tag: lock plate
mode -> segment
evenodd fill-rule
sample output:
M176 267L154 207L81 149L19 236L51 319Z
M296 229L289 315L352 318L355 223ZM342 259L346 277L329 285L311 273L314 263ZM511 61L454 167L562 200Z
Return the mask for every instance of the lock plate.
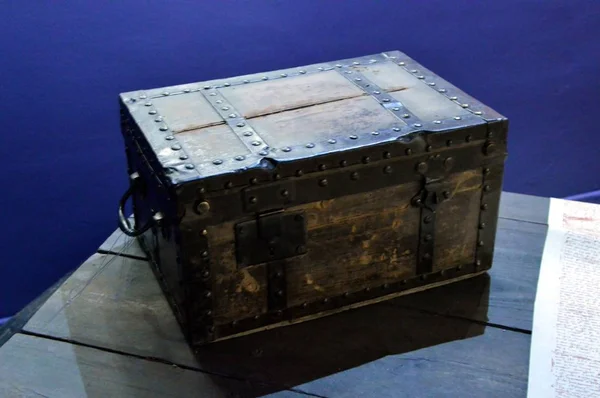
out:
M256 219L239 223L235 225L236 253L238 266L243 267L288 258L306 253L306 222L304 212L291 212L279 211L274 213L259 214Z

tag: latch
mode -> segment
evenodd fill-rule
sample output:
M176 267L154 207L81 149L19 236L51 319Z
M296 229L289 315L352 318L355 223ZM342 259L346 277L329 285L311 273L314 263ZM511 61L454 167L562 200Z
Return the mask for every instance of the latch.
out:
M288 258L306 253L306 224L304 212L288 212L280 211L265 213L257 215L256 219L239 223L235 227L236 253L238 265L242 267L257 264Z
M435 255L434 251L435 247L435 239L436 211L439 204L451 198L451 192L445 188L442 182L443 178L432 179L424 177L424 185L420 192L413 198L412 202L413 206L421 208L419 235L418 253L417 262L417 274L431 273L433 269Z

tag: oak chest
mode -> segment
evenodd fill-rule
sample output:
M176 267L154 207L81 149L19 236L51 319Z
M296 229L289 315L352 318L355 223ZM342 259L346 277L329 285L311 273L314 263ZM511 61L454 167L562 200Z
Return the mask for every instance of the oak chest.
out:
M150 256L158 278L191 345L197 345L271 327L293 323L477 275L491 267L506 148L508 120L444 80L404 54L394 51L370 56L239 77L124 93L120 97L122 131L126 147L130 187L120 201L119 226L128 235L137 236ZM122 210L131 196L136 225L130 225Z

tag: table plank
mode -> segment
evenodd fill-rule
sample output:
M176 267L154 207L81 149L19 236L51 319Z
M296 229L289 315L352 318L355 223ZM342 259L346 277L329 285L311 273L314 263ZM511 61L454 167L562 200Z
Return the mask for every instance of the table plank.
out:
M263 395L266 390L260 385L175 367L157 362L112 353L87 347L20 334L15 334L0 350L0 396L5 397L194 397L209 397L256 396ZM274 397L299 397L307 395L286 391L282 394L276 393Z
M137 240L126 235L117 228L101 245L98 250L99 252L126 255L143 258L148 258L137 241Z
M542 197L506 192L502 192L499 211L500 217L529 222L543 224L547 224L547 220L548 216L550 199L546 197Z

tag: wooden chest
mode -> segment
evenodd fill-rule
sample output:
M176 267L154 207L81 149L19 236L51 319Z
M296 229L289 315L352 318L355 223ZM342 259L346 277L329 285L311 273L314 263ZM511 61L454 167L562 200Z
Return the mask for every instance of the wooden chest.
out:
M120 96L122 133L125 141L131 186L120 202L119 225L126 234L138 237L151 258L158 278L190 343L195 345L317 317L477 275L491 267L506 149L508 120L444 80L404 54L396 51L358 58L232 78L124 93ZM130 196L134 204L135 226L130 225L122 210Z

